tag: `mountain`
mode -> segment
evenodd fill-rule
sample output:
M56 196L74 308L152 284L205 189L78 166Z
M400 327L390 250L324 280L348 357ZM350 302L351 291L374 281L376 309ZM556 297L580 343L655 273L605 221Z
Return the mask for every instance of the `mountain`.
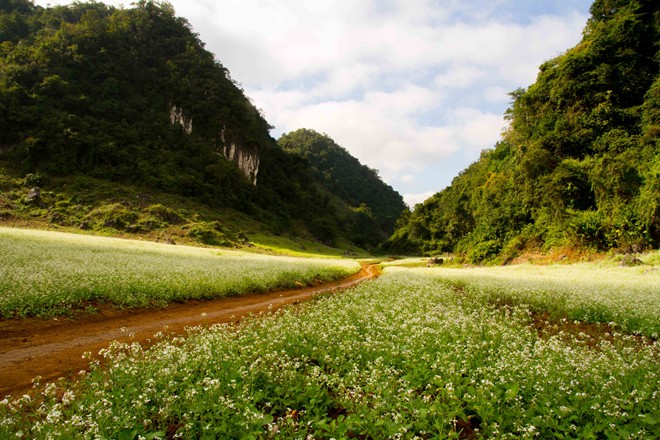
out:
M344 241L374 245L374 240L365 240L363 232L345 228L336 204L323 203L326 183L319 176L312 160L282 149L270 135L270 126L226 69L205 47L186 20L177 16L169 3L141 0L128 9L118 9L95 2L41 8L26 0L5 0L0 5L0 219L37 218L56 224L138 232L166 226L175 221L185 224L204 225L213 243L220 234L231 235L221 223L236 210L275 234L308 237L331 245ZM381 229L375 235L383 238L392 231L392 213L374 207L370 214ZM352 194L350 206L371 205L373 200L391 196L391 187L374 187L364 200ZM38 186L38 198L28 192Z
M379 178L378 172L362 164L342 147L338 145L328 136L309 129L300 129L280 136L278 143L283 150L305 159L311 168L324 193L323 204L333 204L341 214L340 219L356 242L363 247L374 247L386 239L392 233L397 218L407 209L402 196Z
M512 104L506 115L511 125L495 147L482 152L480 159L459 174L450 185L399 219L397 229L384 246L388 252L423 252L429 254L453 252L468 262L496 261L505 263L526 250L548 251L554 247L628 252L657 247L660 243L660 4L651 0L596 0L590 8L591 16L578 45L541 66L536 82L528 88L511 92Z

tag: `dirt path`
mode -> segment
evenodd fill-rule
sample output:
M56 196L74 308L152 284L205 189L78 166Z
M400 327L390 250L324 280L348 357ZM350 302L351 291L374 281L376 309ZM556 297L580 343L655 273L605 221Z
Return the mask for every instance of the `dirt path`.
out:
M163 309L136 310L130 311L104 310L98 314L75 319L63 318L48 320L33 319L13 320L0 320L0 399L9 394L16 395L30 388L34 377L41 376L41 383L76 373L88 367L89 360L83 360L82 356L86 352L96 353L114 340L139 342L146 345L153 336L160 331L168 335L182 333L186 327L199 325L208 326L213 324L234 322L248 315L279 308L285 305L306 300L317 294L351 287L364 280L378 276L379 270L376 265L365 265L360 272L346 279L314 287L291 290L283 290L237 297L222 298L217 300L170 305Z

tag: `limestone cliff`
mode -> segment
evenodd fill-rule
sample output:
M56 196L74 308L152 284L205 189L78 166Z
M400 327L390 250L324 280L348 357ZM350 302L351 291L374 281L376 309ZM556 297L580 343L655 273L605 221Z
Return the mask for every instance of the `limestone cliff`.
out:
M193 127L191 118L186 117L183 110L175 105L172 105L170 109L170 120L173 125L178 124L182 126L184 130L187 134L191 134Z
M224 157L233 162L240 168L253 185L256 185L257 181L257 176L259 169L260 157L258 147L252 146L239 145L235 143L225 141L224 129L220 133L221 144L219 148Z
M247 146L238 144L234 142L227 141L225 137L225 127L220 132L218 150L224 157L238 166L253 185L257 184L257 175L259 170L260 156L257 146ZM186 115L183 109L171 104L170 111L170 120L172 124L179 124L187 134L191 134L193 130L193 120Z

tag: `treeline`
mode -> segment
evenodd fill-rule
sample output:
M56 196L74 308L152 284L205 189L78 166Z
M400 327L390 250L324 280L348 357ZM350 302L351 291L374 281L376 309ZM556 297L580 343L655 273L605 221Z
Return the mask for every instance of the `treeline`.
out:
M581 43L542 65L536 82L528 88L511 93L512 105L506 114L511 126L494 148L483 151L481 157L454 179L451 185L429 199L399 220L396 231L383 248L390 252L456 253L471 262L493 261L506 262L525 250L567 247L630 252L658 246L660 242L660 5L653 0L595 0Z
M336 206L323 203L325 190L309 161L281 149L269 133L271 127L231 77L229 71L208 51L185 19L177 16L169 3L142 0L125 10L94 2L42 8L27 0L5 0L0 3L0 163L15 176L35 175L54 177L81 175L173 194L197 200L210 207L227 207L243 211L278 233L309 234L329 244L341 239L373 245L373 241L346 229ZM253 185L239 168L221 154L222 147L229 144L258 153L260 162L257 186ZM379 211L372 211L376 223L383 226L379 236L392 232L391 212L381 219ZM352 198L347 203L353 206L363 201ZM173 123L173 111L178 121Z

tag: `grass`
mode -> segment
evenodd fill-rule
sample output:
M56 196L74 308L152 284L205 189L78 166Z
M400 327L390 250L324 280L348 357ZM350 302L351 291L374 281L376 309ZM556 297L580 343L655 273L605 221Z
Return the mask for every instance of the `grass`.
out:
M351 246L346 243L341 247L347 250L339 248L332 247L313 241L300 238L293 238L261 233L249 233L250 242L257 248L280 255L284 255L304 257L353 257L366 258L370 256L366 251Z
M235 251L226 249L175 246L150 242L21 229L0 228L0 253L3 263L0 267L0 317L7 318L21 316L50 316L78 311L92 304L104 303L122 307L138 307L161 306L168 302L195 299L206 299L313 283L344 277L359 270L359 264L353 260L280 257Z
M39 397L6 398L0 405L0 438L184 438L471 438L522 439L543 438L659 438L660 344L655 339L632 335L623 328L629 315L643 316L645 307L657 306L652 283L646 283L646 273L633 269L616 289L602 290L608 283L617 283L624 273L594 264L543 268L532 267L455 270L387 267L383 276L339 295L325 297L235 326L191 330L188 337L162 341L147 351L136 344L115 344L103 352L107 369L97 365L74 385L50 384L41 389ZM608 338L599 339L575 330L542 336L533 325L533 309L553 303L545 300L533 304L527 300L552 294L554 288L567 297L583 297L618 310L613 296L641 298L613 317L616 327L607 327ZM492 293L481 291L495 281L499 292L512 294L527 286L517 301L496 302ZM561 307L570 313L571 303L567 300Z

